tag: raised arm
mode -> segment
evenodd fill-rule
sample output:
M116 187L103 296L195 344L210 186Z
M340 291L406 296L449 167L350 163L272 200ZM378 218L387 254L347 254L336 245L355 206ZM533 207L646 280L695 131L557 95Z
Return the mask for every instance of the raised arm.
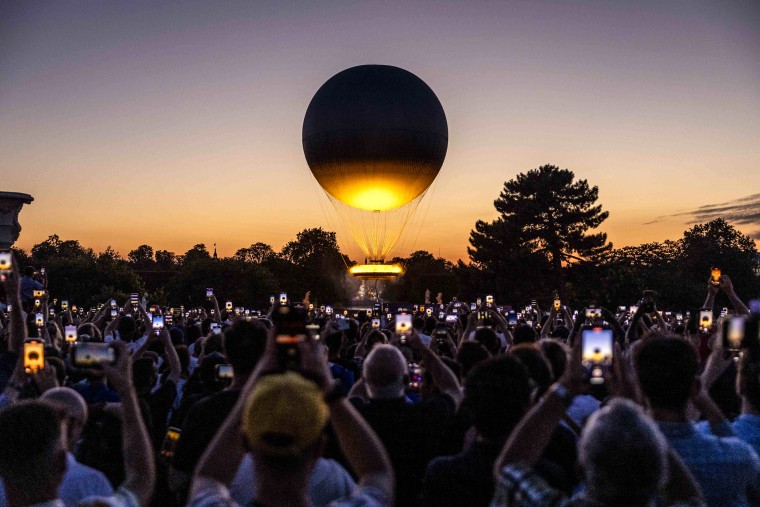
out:
M12 263L12 269L6 276L4 281L6 296L6 303L12 307L9 313L8 330L8 351L19 353L23 350L23 344L28 335L20 295L20 276L15 257Z
M139 407L136 393L133 386L131 364L125 343L116 341L109 345L115 350L117 359L115 366L104 366L104 373L120 397L123 418L122 424L125 479L122 486L136 495L142 505L149 505L153 492L155 481L155 470L151 444L148 435Z
M412 348L418 355L422 357L426 368L430 373L435 384L441 392L450 395L458 409L463 397L462 389L456 376L434 352L424 344L417 333L413 332L409 339L409 343Z
M741 315L749 315L750 312L746 305L739 299L734 290L732 282L728 275L722 275L719 282L719 286L724 292L729 299L733 307L736 314Z

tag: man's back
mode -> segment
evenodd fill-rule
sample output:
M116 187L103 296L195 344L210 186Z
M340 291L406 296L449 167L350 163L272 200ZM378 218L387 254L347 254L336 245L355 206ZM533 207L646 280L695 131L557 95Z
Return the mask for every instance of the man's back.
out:
M176 469L191 475L196 464L237 401L241 391L223 391L212 395L196 403L189 411L182 428L182 432L173 457L172 466Z
M455 415L455 402L447 395L439 395L416 405L407 402L404 398L389 400L372 400L356 407L375 432L383 443L390 457L396 476L396 500L398 506L415 505L422 490L422 481L428 461L440 454L441 441L445 424Z
M760 459L750 446L736 438L722 438L701 433L690 423L674 423L658 422L658 426L670 444L683 460L696 479L709 505L741 506L750 504L747 497L747 491L760 486Z

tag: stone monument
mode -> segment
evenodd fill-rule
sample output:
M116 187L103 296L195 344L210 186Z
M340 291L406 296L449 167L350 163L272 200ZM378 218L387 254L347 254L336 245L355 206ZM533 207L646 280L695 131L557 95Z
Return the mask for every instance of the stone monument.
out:
M24 204L30 204L34 199L32 196L24 193L8 192L0 192L0 250L9 250L18 238L21 230L18 220L19 212Z

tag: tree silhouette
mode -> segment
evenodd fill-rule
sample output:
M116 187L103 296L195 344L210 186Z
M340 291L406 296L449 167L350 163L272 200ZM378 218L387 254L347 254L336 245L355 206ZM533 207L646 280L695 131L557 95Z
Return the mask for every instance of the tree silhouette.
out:
M605 233L589 234L589 230L597 228L608 216L608 212L602 210L601 205L595 205L598 198L598 186L590 187L585 179L574 181L574 172L552 165L545 165L518 175L515 179L505 182L503 189L494 205L500 216L490 224L479 220L470 236L468 251L472 261L489 275L520 262L529 269L520 271L524 279L536 278L530 276L530 271L542 268L550 270L549 282L562 291L564 280L563 267L581 261L596 262L599 257L612 248Z

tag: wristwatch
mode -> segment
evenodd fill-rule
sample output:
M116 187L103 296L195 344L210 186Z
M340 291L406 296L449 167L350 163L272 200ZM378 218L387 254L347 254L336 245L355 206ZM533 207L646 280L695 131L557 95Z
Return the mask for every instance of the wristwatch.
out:
M557 398L558 397L565 407L567 407L571 404L574 397L567 388L563 385L559 383L555 383L551 389L550 394L554 394Z

